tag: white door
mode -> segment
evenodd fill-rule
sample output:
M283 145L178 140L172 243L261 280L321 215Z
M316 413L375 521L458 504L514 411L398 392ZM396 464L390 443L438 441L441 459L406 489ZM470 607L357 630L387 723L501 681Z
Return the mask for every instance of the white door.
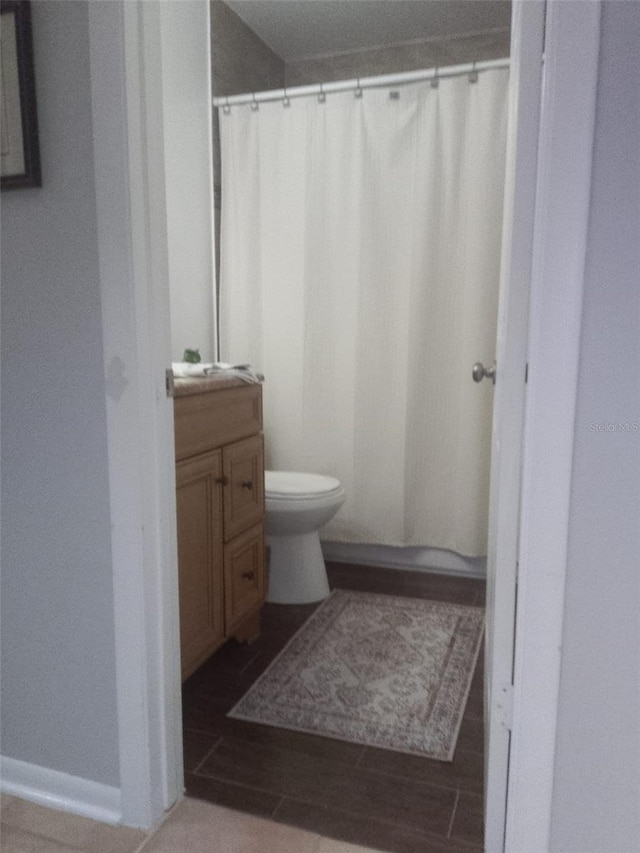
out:
M487 604L485 702L486 733L485 738L485 848L488 853L498 853L504 849L507 783L509 762L515 617L517 590L517 566L522 444L526 382L527 333L528 326L540 108L545 0L515 0L513 7L509 118L505 194L505 206L496 356L497 365L493 421L490 508L487 575Z

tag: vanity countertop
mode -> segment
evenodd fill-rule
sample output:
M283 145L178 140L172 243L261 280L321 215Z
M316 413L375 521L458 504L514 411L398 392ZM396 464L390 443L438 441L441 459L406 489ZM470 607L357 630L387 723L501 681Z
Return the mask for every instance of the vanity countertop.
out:
M234 376L229 376L218 374L206 377L176 377L174 380L174 397L188 396L221 390L227 388L243 386L248 383ZM259 376L260 381L263 381L263 377Z

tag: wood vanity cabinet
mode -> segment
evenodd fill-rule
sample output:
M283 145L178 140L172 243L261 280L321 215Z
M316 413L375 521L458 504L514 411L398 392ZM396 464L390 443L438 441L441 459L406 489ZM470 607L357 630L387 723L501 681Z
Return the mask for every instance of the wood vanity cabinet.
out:
M230 636L246 642L259 634L260 608L264 599L264 468L261 385L217 386L214 380L201 380L202 393L194 393L196 380L185 381L184 385L177 384L174 406L181 655L183 681Z

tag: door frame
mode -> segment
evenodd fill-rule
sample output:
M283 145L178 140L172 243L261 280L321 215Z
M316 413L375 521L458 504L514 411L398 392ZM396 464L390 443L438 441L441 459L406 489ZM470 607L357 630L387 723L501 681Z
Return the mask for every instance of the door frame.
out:
M165 371L171 364L168 236L167 232L166 171L173 167L165 158L163 120L162 3L128 0L89 3L90 68L93 118L94 163L105 377L113 579L116 675L120 771L120 820L126 825L151 829L184 791L181 702L173 418L173 401L167 397Z
M549 851L552 810L556 734L564 615L564 598L571 502L571 485L584 277L590 199L601 16L600 0L582 3L547 0L544 61L533 243L528 344L528 377L524 422L517 608L515 622L513 713L507 794L505 851Z
M130 826L153 827L183 791L182 763L172 407L164 392L164 368L168 366L169 285L166 273L166 203L160 178L167 167L157 124L162 121L162 74L157 4L139 2L90 4L91 78L94 119L94 145L106 381L106 396L112 527L122 822ZM529 373L524 436L519 598L516 626L515 684L506 850L548 849L551 812L560 655L583 274L588 212L598 47L599 2L578 5L548 0L542 131L538 158L538 197L530 310ZM552 429L555 443L548 447Z
M500 853L504 848L508 775L511 741L513 689L514 629L516 613L522 458L528 348L528 333L534 234L538 147L542 93L546 0L514 0L512 11L510 80L502 245L496 348L497 375L493 409L486 596L485 707L485 769L484 827L485 849L491 853Z

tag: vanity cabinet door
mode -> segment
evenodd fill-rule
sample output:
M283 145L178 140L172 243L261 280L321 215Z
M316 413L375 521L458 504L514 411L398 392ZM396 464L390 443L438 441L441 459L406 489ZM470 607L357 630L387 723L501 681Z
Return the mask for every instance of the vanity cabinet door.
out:
M227 446L223 450L223 460L225 480L224 499L224 541L228 542L241 532L251 526L262 521L264 516L264 466L263 437L259 434Z
M178 462L176 468L177 530L179 570L179 595L182 678L188 677L224 640L223 552L222 455L220 449Z

